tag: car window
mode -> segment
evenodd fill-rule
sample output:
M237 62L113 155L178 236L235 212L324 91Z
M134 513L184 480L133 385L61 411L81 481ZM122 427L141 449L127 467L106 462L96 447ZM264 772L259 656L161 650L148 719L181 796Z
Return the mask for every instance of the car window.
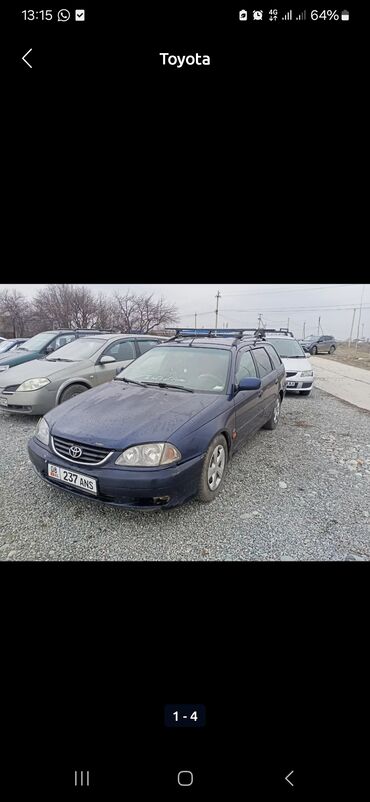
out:
M51 344L55 350L66 345L70 342L75 340L75 335L73 334L65 334L57 337L53 343Z
M153 340L145 340L139 341L141 340L137 341L137 342L139 349L140 354L144 354L145 353L154 347L154 346L159 344L159 341Z
M270 345L266 344L265 348L269 355L275 369L279 369L281 367L282 363L280 358L274 347Z
M257 373L254 361L251 354L250 350L244 350L239 353L237 359L236 371L235 378L235 384L238 386L242 378L257 378Z
M132 360L136 358L136 354L135 349L134 342L129 340L114 343L105 350L103 355L113 357L117 362L128 360Z
M257 365L259 373L260 379L272 372L272 366L268 355L265 348L255 348L253 352Z
M302 358L304 354L302 347L294 338L288 337L269 337L268 341L279 355L282 358ZM270 352L266 343L266 348L270 354Z
M67 361L82 361L91 358L104 344L104 340L97 337L90 338L77 338L66 345L58 349L57 354L54 350L50 356L46 357L46 361L52 361L56 359L64 359Z

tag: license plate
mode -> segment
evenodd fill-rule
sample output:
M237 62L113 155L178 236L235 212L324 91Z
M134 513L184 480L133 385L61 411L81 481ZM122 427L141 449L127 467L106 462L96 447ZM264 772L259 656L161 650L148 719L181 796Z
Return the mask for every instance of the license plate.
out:
M88 476L73 472L52 464L48 464L48 474L49 478L63 482L74 486L87 493L97 494L97 484L96 480Z
M287 382L286 386L289 387L294 387L296 386L296 382L288 381Z
M4 397L0 397L0 406L7 407L8 405L8 399Z

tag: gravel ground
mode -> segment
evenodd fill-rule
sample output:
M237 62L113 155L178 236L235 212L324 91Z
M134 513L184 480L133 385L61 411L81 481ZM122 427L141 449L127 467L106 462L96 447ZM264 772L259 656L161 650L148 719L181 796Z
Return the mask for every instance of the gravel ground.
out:
M35 474L28 459L26 443L35 430L36 420L2 413L0 419L0 560L144 560L156 561L263 560L370 560L370 414L315 389L309 398L290 396L285 399L279 426L274 432L263 430L256 434L231 462L222 492L212 504L204 505L194 500L172 511L134 512L108 508L93 502L76 499L43 483Z

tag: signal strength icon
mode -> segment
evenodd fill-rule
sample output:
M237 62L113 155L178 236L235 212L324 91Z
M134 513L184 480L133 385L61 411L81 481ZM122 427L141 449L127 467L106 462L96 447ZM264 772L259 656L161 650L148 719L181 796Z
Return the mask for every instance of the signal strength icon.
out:
M305 10L296 16L296 21L305 20L306 20L306 10Z
M293 13L292 10L289 10L283 17L282 15L282 20L292 20L293 16L292 18Z

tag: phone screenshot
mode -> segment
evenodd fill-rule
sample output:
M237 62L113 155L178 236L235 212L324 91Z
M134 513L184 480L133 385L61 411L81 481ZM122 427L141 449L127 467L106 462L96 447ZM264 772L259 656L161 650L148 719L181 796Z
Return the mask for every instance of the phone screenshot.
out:
M0 580L4 630L1 788L5 799L121 800L162 799L266 799L365 798L368 779L367 697L365 599L370 557L370 289L359 244L365 205L358 202L366 108L361 86L367 69L360 35L367 27L358 3L340 7L183 1L130 3L81 0L79 7L11 5L15 120L12 165L17 196L9 262L0 271Z

